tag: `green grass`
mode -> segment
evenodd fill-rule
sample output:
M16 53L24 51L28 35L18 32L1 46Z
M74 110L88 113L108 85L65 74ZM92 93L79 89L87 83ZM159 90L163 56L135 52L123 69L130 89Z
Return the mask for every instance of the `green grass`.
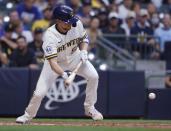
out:
M110 127L83 127L67 126L68 127L62 126L2 126L1 128L0 126L0 131L170 131L170 129L151 129L135 128L126 128Z
M52 126L34 125L21 125L19 126L0 126L0 131L171 131L171 129L154 129L136 128L130 128L112 127L99 127L81 126ZM163 120L138 120L132 119L134 120L116 119L107 119L102 121L103 122L127 122L144 123L149 123L147 122L154 123L171 123L171 121ZM35 121L54 122L62 122L60 121L67 122L94 122L90 119L35 119L31 121ZM15 121L15 118L0 118L0 121Z
M103 122L127 122L142 123L149 123L147 122L154 123L152 122L157 123L171 123L171 120L147 120L131 119L104 119ZM78 118L71 119L65 118L67 119L63 118L65 119L52 118L54 119L44 118L36 118L31 121L46 121L59 122L63 121L70 122L93 122L93 120L91 119L76 119ZM17 119L15 118L0 118L0 121L14 121Z

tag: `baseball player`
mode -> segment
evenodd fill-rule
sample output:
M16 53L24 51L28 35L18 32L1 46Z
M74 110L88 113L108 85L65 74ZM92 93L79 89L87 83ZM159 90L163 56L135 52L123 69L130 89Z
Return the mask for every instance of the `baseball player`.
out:
M85 113L88 116L92 117L93 120L102 120L103 118L102 114L95 109L94 104L96 103L97 99L98 78L98 74L93 66L88 60L87 53L88 43L89 43L87 35L80 20L74 15L73 10L69 7L65 5L60 5L55 8L53 12L53 16L56 20L56 24L55 24L48 28L45 34L45 39L42 47L43 47L45 58L44 65L41 73L35 90L32 98L29 104L26 109L24 114L16 119L16 122L21 123L25 123L29 121L35 117L40 105L43 98L50 87L57 77L60 76L65 80L68 78L68 74L67 70L71 71L75 69L81 59L83 63L79 69L77 74L83 77L87 80L86 94L86 98L84 103Z

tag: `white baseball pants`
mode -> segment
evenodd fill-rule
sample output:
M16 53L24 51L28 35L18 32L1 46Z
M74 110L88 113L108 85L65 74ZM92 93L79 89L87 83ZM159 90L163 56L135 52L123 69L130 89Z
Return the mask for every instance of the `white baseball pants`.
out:
M51 86L52 84L58 76L51 68L48 60L45 60L43 68L41 73L35 90L33 96L30 101L28 106L25 111L30 118L31 119L36 116L38 110L42 100L46 94L48 90ZM83 77L87 80L86 94L86 98L84 104L85 108L89 108L93 107L97 100L97 96L98 78L99 78L97 72L93 66L88 60L84 65L83 63L79 69L77 74ZM79 59L75 59L70 65L59 63L59 64L64 71L66 70L70 70L70 71L74 70L80 61Z

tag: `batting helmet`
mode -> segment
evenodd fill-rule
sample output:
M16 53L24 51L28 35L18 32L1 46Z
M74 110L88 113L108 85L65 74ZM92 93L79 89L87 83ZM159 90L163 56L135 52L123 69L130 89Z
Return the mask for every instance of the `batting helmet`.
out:
M68 6L64 5L60 5L56 7L55 8L53 12L53 17L54 19L58 19L64 22L69 24L73 24L77 22L78 21L78 17L75 16L74 13L73 9Z

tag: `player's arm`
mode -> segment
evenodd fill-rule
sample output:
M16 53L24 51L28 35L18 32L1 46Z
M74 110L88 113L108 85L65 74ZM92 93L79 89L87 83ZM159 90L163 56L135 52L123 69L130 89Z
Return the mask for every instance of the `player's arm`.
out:
M80 41L80 51L81 49L80 56L83 63L87 63L86 62L88 59L88 55L87 57L88 53L88 50L87 52L88 48L89 42L87 33L85 31L81 34L84 34Z
M49 61L51 67L53 71L57 73L58 75L62 76L63 72L64 72L60 66L58 65L57 61L57 57L53 57L55 58L50 58Z
M88 43L83 42L83 43L80 44L80 50L86 50L87 52L88 48Z
M62 76L63 72L64 72L60 66L58 65L57 60L57 56L58 58L56 46L57 45L53 44L48 43L50 44L42 43L44 44L43 47L45 55L45 57L49 62L52 70L58 74L58 75Z
M54 72L55 72L65 80L67 79L70 74L70 72L64 72L62 68L58 65L57 61L57 57L52 57L54 58L50 58L49 61L51 68Z
M88 52L87 51L88 47L88 43L84 43L84 42L80 44L80 51L81 49L80 53L80 57L83 63L87 63L86 62L88 59L88 55L87 57Z

